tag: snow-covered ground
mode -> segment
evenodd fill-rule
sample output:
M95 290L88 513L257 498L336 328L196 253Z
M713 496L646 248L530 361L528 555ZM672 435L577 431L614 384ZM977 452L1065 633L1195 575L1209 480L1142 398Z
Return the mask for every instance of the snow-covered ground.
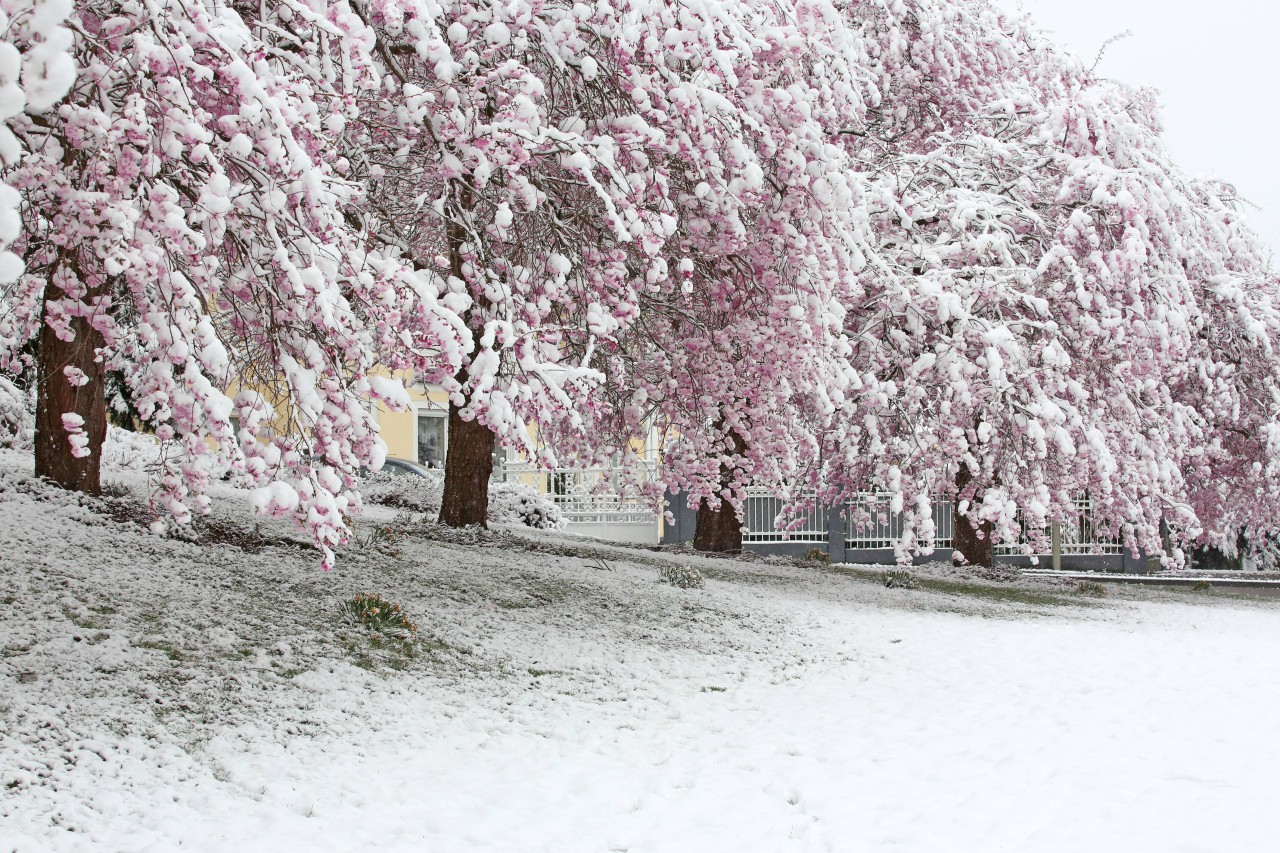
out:
M478 545L450 544L425 527L394 543L348 548L330 574L280 525L255 526L236 493L222 493L200 543L152 537L139 516L141 474L115 474L133 492L99 502L82 501L29 480L30 456L0 450L0 850L401 851L1106 851L1270 851L1278 849L1271 818L1280 795L1279 680L1280 601L1127 588L1095 600L1054 584L933 583L927 590L885 589L874 572L700 558L577 544L561 534L499 532ZM337 604L360 592L380 593L406 607L425 637L412 657L342 622ZM673 561L702 569L707 588L682 590L656 582L659 565Z

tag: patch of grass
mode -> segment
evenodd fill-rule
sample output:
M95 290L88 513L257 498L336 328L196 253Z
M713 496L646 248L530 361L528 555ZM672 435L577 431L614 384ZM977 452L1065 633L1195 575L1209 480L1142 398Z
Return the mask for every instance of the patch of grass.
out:
M672 564L659 569L659 581L683 589L701 589L705 585L703 575L695 567L676 565Z
M1212 584L1206 580L1199 580L1190 585L1189 589L1194 592L1204 593L1205 592L1211 592L1213 588Z
M820 548L815 547L808 550L803 558L809 562L813 562L823 564L830 564L831 561L829 553Z
M192 540L205 544L231 546L247 553L257 553L268 547L282 547L308 551L314 550L314 546L309 543L281 536L264 535L259 522L252 528L245 527L230 520L209 516L200 516L194 519L190 528L175 532L175 538Z
M704 686L701 688L701 692L708 692L717 693L726 692L728 688L717 686Z
M5 646L0 649L0 657L8 658L18 656L29 652L35 645L34 641L24 645L18 644Z
M566 581L522 572L513 578L510 586L506 586L496 589L479 589L473 588L471 592L481 592L501 609L516 610L549 606L574 598L581 599L588 594L586 590Z
M138 614L138 618L146 625L154 627L161 625L169 609L170 600L164 596L146 601Z
M917 588L948 595L984 600L1036 606L1081 606L1085 603L1078 597L1008 585L985 584L932 578L916 575ZM843 566L833 566L832 571L863 581L883 585L885 572L881 570Z
M87 630L99 630L109 627L109 620L105 615L98 613L88 615L78 612L70 606L63 604L60 609L66 618L79 628Z
M796 583L793 577L749 569L750 563L741 562L730 568L720 568L716 566L707 566L700 569L704 578L741 584L754 584L764 586L786 586Z
M405 671L418 658L420 651L425 651L429 654L438 649L443 648L444 644L429 640L420 643L408 642L376 634L369 634L364 642L348 641L342 645L353 665L372 672L384 666L395 671Z
M1077 584L1076 593L1083 596L1094 597L1106 597L1107 593L1107 589L1105 585L1096 581L1082 581Z
M172 662L180 662L184 660L184 655L182 651L176 647L162 640L144 640L134 643L135 647L163 652Z
M955 595L969 596L982 599L1020 604L1050 606L1079 606L1079 601L1065 596L1018 587L975 584L936 579L923 579L919 580L920 588Z

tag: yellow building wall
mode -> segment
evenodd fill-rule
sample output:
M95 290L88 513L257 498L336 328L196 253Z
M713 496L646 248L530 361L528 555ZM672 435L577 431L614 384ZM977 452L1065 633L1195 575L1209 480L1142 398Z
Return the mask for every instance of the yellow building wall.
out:
M405 381L412 404L410 409L402 411L393 411L384 404L376 402L373 414L387 448L386 455L417 462L417 417L420 409L431 409L447 417L448 398L444 391L438 388L425 389Z

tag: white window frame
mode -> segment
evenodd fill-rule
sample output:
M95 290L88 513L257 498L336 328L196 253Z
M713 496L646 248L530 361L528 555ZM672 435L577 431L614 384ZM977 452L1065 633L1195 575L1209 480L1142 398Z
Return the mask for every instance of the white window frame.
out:
M444 460L447 456L449 441L448 416L447 409L428 403L419 403L413 405L413 430L412 461L419 464L427 464L418 458L419 450L419 436L420 418L425 415L431 417L441 419L443 426L443 438L444 444L442 451L441 468L443 468Z

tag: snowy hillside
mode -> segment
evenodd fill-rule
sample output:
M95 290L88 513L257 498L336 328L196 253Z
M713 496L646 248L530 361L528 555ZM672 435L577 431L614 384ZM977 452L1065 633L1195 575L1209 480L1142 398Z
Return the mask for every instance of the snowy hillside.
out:
M1068 586L948 581L920 589L885 589L875 571L706 558L609 547L522 528L440 541L440 531L382 510L360 524L366 537L377 520L403 536L345 549L332 572L320 572L317 553L280 525L255 523L238 493L215 493L215 517L197 527L198 543L147 534L140 472L114 473L115 497L82 500L30 480L30 456L0 450L0 850L599 851L1259 851L1276 849L1269 819L1279 792L1280 742L1271 733L1280 687L1272 672L1280 640L1280 601L1119 589L1102 599L1079 596ZM359 593L379 594L403 606L420 628L416 645L404 647L343 622L339 604ZM656 582L661 565L696 566L707 578L704 589L681 589Z

